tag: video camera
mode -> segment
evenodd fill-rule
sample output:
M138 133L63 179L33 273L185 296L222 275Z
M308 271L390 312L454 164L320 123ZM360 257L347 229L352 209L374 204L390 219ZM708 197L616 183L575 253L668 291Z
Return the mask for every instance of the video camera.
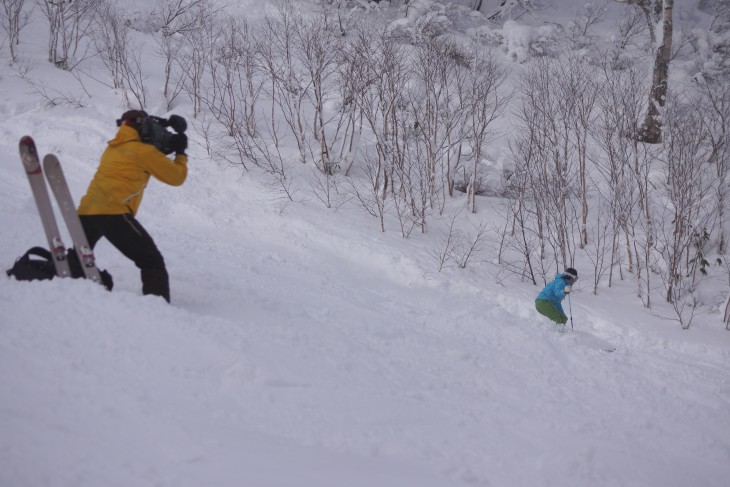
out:
M147 143L151 144L166 155L175 152L177 144L178 134L183 134L187 128L187 122L183 117L176 115L172 115L167 119L155 116L147 116L141 123L138 131L141 141ZM167 127L172 128L176 133L168 131Z

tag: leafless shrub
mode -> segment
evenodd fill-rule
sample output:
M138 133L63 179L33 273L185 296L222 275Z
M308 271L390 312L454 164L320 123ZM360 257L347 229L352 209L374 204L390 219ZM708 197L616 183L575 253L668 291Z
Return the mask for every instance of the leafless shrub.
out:
M375 217L378 218L381 232L385 232L385 215L391 202L386 197L388 189L388 178L383 165L380 161L380 156L372 153L369 149L363 152L360 170L361 175L364 179L362 186L355 178L347 179L356 198L366 212Z
M410 78L405 47L393 42L385 30L366 25L360 28L353 43L345 49L347 58L352 60L353 74L354 80L351 85L352 103L355 103L371 135L373 142L372 148L362 151L363 155L362 169L371 192L367 202L376 208L381 221L381 230L385 231L384 220L384 211L387 199L396 192L404 190L407 195L410 189L404 186L408 179L399 176L399 187L394 186L393 176L396 171L402 176L409 174L409 153L404 148L410 134L402 132L409 122L407 102L405 96Z
M330 107L339 93L338 84L338 64L340 60L340 38L335 26L329 22L325 11L317 13L305 12L298 3L291 0L277 0L273 14L268 14L257 26L255 35L257 67L267 81L262 86L264 92L272 102L270 117L279 117L286 122L289 131L281 137L293 137L302 163L313 162L324 174L333 175L341 163L335 147L340 144L338 138L342 124L348 124L352 121L345 113L334 111Z
M488 238L488 231L489 227L486 223L482 222L473 227L473 231L462 237L458 244L454 250L454 260L461 269L466 268L468 264L478 258L483 254Z
M30 19L31 9L26 8L25 4L25 0L0 0L0 27L6 32L10 55L11 62L15 62L17 58L16 48L18 46L22 29L30 23Z
M177 32L184 40L181 45L169 45L171 61L177 68L177 80L182 83L182 92L188 95L193 105L194 116L198 116L203 107L204 86L206 70L214 56L213 52L221 30L219 12L209 1L191 2L190 7L182 13L180 23L186 27ZM168 91L168 96L172 95Z
M27 77L26 79L33 91L37 94L44 100L47 107L68 106L75 108L81 108L86 107L88 103L83 96L75 92L71 93L65 93L55 88L50 88L47 82L33 80Z
M329 26L324 15L313 14L300 17L300 21L295 26L294 34L295 60L301 65L304 76L302 83L306 95L305 100L314 114L304 119L307 126L305 140L310 157L324 174L332 175L339 162L335 155L336 135L340 132L334 126L343 121L342 117L338 117L336 112L329 109L330 102L337 96L338 68L340 49L340 38L336 31Z
M542 0L503 0L498 8L488 16L490 20L496 20L512 18L518 18L527 13L542 8L543 4Z
M19 78L28 81L31 77L31 75L37 66L33 62L26 58L22 56L18 56L15 62L10 66L13 70L18 76Z
M538 274L546 274L539 269L546 261L545 241L542 237L543 219L543 209L532 196L532 183L533 177L530 170L533 165L530 152L527 148L527 141L518 139L514 143L512 150L513 154L528 156L524 164L518 164L515 172L510 180L511 197L505 200L505 207L502 213L505 217L504 225L499 229L500 241L498 256L498 263L505 268L536 284Z
M648 33L648 28L644 18L644 14L638 6L633 5L625 10L624 14L620 19L617 26L618 35L616 37L614 42L619 51L623 51L628 48L631 44L637 42Z
M553 259L562 267L574 261L576 235L572 231L579 222L577 205L574 197L579 191L579 153L572 141L575 110L574 99L566 99L563 91L566 81L565 69L542 57L532 64L520 88L522 101L518 115L520 122L520 131L513 149L514 157L517 162L518 182L522 186L518 191L527 195L521 202L530 204L533 214L527 213L530 219L521 221L529 225L541 241L540 259ZM551 248L551 255L547 255L546 248Z
M716 211L713 187L715 181L710 172L713 166L708 165L709 151L700 113L691 105L677 101L665 113L665 135L663 139L663 176L662 195L665 201L657 221L670 224L658 225L657 248L663 260L662 275L666 290L666 300L674 305L679 320L683 327L688 327L690 323L681 310L686 306L678 304L685 301L686 296L692 295L696 283L698 267L696 253L702 253L709 236L707 230Z
M478 168L482 161L485 147L496 138L493 127L498 119L504 112L512 97L512 93L503 92L502 88L507 76L506 70L498 64L489 51L485 52L475 49L472 54L471 59L472 63L466 75L464 109L466 116L464 133L471 148L472 166L471 179L467 189L469 208L472 213L476 213L476 203Z
M617 241L617 229L613 215L613 210L611 207L611 202L601 195L599 195L597 204L594 207L595 216L588 232L589 238L589 242L584 248L586 256L593 266L593 271L592 275L593 281L593 295L598 294L598 287L604 275L611 272L616 264L617 252L616 253Z
M134 96L137 106L144 108L147 104L147 95L146 82L147 76L142 65L142 45L132 44L128 46L128 56L123 66L123 76L125 89L124 94L127 106L132 106L129 99L129 91Z
M607 11L607 0L600 0L593 2L583 3L573 19L567 31L571 42L575 48L583 48L594 44L595 38L591 33L595 26L603 20Z
M616 71L612 69L613 63L607 60L603 67L601 81L602 89L597 103L599 112L592 135L600 150L593 160L601 199L611 210L612 231L613 235L611 264L623 261L619 243L623 239L625 243L624 249L628 272L634 272L635 259L631 239L635 221L641 213L636 209L645 207L645 192L639 190L644 185L638 185L635 172L636 168L641 166L642 159L635 152L639 147L632 135L637 132L643 108L643 98L639 96L642 74L633 68ZM608 279L608 287L612 285L615 268L612 264ZM618 272L623 271L619 265Z
M163 93L167 102L167 108L171 109L176 98L182 91L182 84L183 78L180 72L181 61L180 57L184 44L184 35L189 34L198 27L199 19L198 13L208 0L158 0L148 20L148 27L154 34L154 39L157 44L157 50L164 62L164 74Z
M122 11L111 2L106 1L98 4L94 15L95 25L93 32L93 42L100 58L110 75L112 88L121 89L124 97L125 105L131 106L130 94L134 97L137 107L144 109L146 105L146 90L145 81L146 77L142 65L142 46L133 40L128 24L125 20Z
M299 20L298 12L292 0L282 0L275 3L276 15L267 14L258 26L255 38L258 63L267 80L263 87L271 102L270 118L283 117L290 130L290 135L294 137L301 162L305 164L307 155L305 143L305 127L303 119L303 105L306 94L300 67L295 61L294 40L296 24Z
M111 78L111 87L115 89L122 88L125 70L124 65L128 59L129 29L117 8L109 2L105 2L99 5L95 19L97 24L94 31L93 40L98 56L108 71Z
M39 7L49 23L48 60L61 69L71 70L80 62L79 49L85 49L84 45L87 38L92 32L95 15L98 7L104 0L37 0ZM85 58L86 51L80 58Z
M715 240L718 253L726 254L728 243L726 216L728 213L730 182L730 86L722 77L717 78L708 73L696 78L699 94L699 103L702 114L701 120L709 148L708 161L714 169L713 175L717 182L715 190L717 213L716 223L717 229Z
M448 267L454 265L462 269L466 268L469 263L479 258L487 241L488 231L488 225L482 222L473 227L473 232L465 233L459 229L457 222L463 210L457 210L449 217L449 224L446 230L442 232L442 238L437 244L429 253L437 263L439 272Z
M448 228L443 232L442 239L438 242L434 248L429 251L429 254L433 257L437 264L437 271L440 272L454 261L454 253L460 244L461 237L460 232L456 227L456 222L459 212L455 212L450 218Z
M343 189L343 176L338 174L332 175L327 175L318 169L308 171L307 178L310 188L317 199L327 208L339 208L349 200Z
M220 32L213 50L213 56L209 61L206 89L202 97L204 105L225 133L219 142L225 150L225 157L228 161L235 157L242 166L247 169L247 162L252 162L260 167L271 164L265 160L268 153L263 141L254 140L259 136L256 113L261 90L261 85L264 81L257 71L253 41L248 24L245 20L227 16L221 23Z

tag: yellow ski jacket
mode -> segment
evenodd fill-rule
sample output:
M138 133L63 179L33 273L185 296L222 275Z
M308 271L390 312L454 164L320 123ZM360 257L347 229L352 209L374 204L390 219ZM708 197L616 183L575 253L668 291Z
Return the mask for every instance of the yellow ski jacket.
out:
M177 154L173 162L153 145L141 142L137 131L130 126L122 125L113 140L109 141L108 146L102 155L98 169L88 188L86 195L81 200L78 211L78 215L112 215L129 213L136 215L146 186L151 176L169 185L176 186L183 184L187 175L187 155Z

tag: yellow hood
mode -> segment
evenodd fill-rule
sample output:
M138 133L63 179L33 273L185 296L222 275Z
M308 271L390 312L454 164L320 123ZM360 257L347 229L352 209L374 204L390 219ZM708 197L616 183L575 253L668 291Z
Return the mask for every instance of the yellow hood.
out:
M97 171L80 203L78 214L83 215L120 214L130 213L135 215L141 202L144 190L151 176L169 185L178 186L185 181L187 174L187 157L183 155L176 155L174 161L170 159L152 145L141 142L137 131L131 127L122 125L103 153Z

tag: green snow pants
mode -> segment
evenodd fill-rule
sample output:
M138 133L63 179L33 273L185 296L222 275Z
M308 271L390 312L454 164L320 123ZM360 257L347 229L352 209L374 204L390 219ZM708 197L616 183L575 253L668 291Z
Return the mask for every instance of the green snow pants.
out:
M556 323L562 325L564 325L568 320L567 316L559 311L550 301L541 299L535 301L535 306L537 311L541 314L547 317Z

